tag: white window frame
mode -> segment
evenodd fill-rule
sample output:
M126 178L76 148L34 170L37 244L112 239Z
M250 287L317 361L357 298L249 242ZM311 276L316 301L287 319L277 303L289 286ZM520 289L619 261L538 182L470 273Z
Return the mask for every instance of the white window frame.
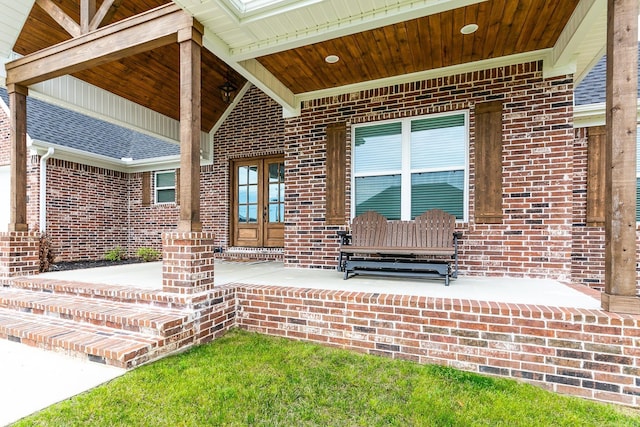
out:
M353 125L351 132L351 151L352 155L351 170L351 197L350 216L352 220L355 216L356 207L355 182L357 178L371 176L382 176L401 175L401 220L411 220L411 183L412 173L421 173L438 172L459 170L460 165L443 168L429 168L411 169L411 123L417 120L455 115L464 115L465 151L463 170L464 175L463 208L463 219L457 218L455 222L468 222L469 208L469 152L470 142L469 119L469 110L459 110L442 113L437 113L400 119L370 122ZM371 172L356 174L355 169L355 158L356 128L365 127L401 122L402 151L401 156L402 165L400 170L389 170L381 172Z
M154 204L160 205L175 204L176 202L175 198L176 182L176 170L175 169L171 170L166 170L158 171L154 172L154 180L153 184L154 188ZM165 174L173 173L174 177L174 186L166 186L160 187L156 184L158 184L158 175ZM174 190L174 200L171 202L158 202L158 192L162 190Z

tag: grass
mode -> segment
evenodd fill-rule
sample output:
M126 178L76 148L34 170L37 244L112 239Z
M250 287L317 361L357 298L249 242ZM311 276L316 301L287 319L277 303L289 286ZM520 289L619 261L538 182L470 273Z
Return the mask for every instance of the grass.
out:
M18 426L46 425L53 426L355 426L640 426L640 418L630 410L550 393L538 388L510 380L486 377L439 366L430 366L366 355L235 330L214 342L139 368L104 385L48 408L17 423Z

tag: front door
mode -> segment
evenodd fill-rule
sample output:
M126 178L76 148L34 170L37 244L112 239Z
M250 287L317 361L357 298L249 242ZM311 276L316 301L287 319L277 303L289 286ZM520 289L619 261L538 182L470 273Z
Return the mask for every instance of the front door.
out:
M234 246L251 247L284 247L284 159L280 157L265 157L267 158L246 159L234 161L232 167L232 210L232 233Z

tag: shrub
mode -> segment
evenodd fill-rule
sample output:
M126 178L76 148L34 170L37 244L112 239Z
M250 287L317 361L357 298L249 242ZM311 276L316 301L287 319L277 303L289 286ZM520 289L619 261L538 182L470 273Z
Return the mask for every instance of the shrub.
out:
M149 247L140 247L136 252L137 257L141 259L145 262L150 262L158 260L160 256L160 252L159 251Z
M106 252L104 259L108 261L120 261L126 259L126 251L123 247L118 246L117 247Z
M39 262L40 260L39 268L39 272L47 272L53 262L54 258L52 248L52 243L50 237L44 233L40 235L39 244Z

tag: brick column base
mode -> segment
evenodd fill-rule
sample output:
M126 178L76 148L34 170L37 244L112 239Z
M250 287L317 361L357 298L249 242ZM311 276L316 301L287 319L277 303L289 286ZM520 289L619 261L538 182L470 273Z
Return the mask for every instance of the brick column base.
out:
M39 232L0 232L0 283L3 284L7 283L9 278L13 277L35 275L39 273L40 262L39 261Z
M163 291L184 294L193 294L213 289L214 284L214 233L200 232L169 232L162 235L163 249Z

